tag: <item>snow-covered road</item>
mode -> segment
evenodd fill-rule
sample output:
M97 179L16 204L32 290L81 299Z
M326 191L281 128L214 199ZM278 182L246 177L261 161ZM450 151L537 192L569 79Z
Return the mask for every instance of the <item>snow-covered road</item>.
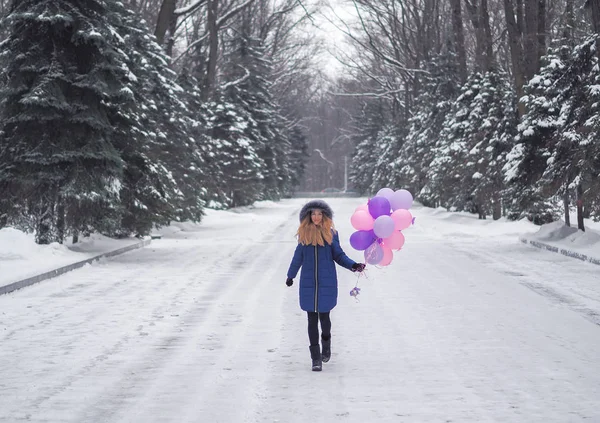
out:
M311 371L305 317L297 305L297 284L288 289L283 282L295 244L296 214L304 200L294 199L236 213L192 231L171 232L148 247L0 297L0 422L9 422L317 422L600 422L600 267L522 245L515 237L476 236L485 230L457 224L427 209L414 209L418 224L406 231L406 244L388 268L368 268L367 277L358 280L362 291L359 303L347 294L357 281L355 275L340 268L340 299L333 313L333 357L321 373ZM358 262L362 255L349 247L350 216L361 199L331 199L344 249Z

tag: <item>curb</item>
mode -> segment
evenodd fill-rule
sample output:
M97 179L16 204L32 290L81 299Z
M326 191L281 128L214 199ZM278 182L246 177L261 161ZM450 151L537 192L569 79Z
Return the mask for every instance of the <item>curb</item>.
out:
M132 250L141 248L151 243L151 238L134 244L101 254L88 259L65 266L28 278L15 282L5 286L0 286L0 295L7 294L19 289L41 282L48 279L53 278L68 272L82 267L87 264L91 263L102 258L116 256Z
M580 253L543 243L538 241L530 240L520 237L519 239L522 243L531 245L535 247L557 253L584 261L589 262L593 264L600 265L600 259L596 258Z

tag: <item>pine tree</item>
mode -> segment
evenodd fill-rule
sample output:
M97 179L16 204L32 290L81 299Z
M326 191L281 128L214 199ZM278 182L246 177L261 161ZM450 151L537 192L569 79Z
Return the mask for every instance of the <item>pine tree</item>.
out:
M547 140L549 155L546 161L547 165L538 182L538 189L541 194L550 197L560 197L576 193L578 202L578 227L584 231L583 216L583 205L587 207L589 212L597 207L600 191L597 181L600 170L599 163L600 143L597 136L600 125L600 92L598 83L600 78L596 53L596 37L591 37L571 50L564 49L564 51L573 51L570 55L565 54L565 66L560 79L552 82L558 93L557 105L561 107L556 120L558 129L554 137Z
M278 106L274 104L270 90L271 65L264 52L264 47L259 38L252 37L247 16L242 21L238 36L231 40L231 53L228 57L228 70L226 74L227 81L223 91L225 101L234 105L247 123L244 129L244 134L255 150L260 163L260 177L262 185L255 193L262 193L255 198L248 197L245 192L243 201L233 201L238 205L259 199L265 199L276 200L280 199L290 179L290 174L288 162L291 148L289 140L284 131L284 121L278 112ZM241 198L239 193L233 198Z
M362 193L370 193L377 184L373 176L373 170L377 165L379 159L378 152L379 151L378 142L380 135L384 130L385 114L386 116L385 106L382 100L369 100L364 103L358 115L352 117L352 126L356 129L351 138L351 142L355 146L352 158L352 163L350 175L350 179L357 190Z
M65 225L92 226L102 213L114 206L121 188L123 162L111 139L114 132L110 118L118 109L127 108L132 99L131 83L121 40L106 18L107 10L105 2L98 0L84 0L77 2L62 0L24 0L12 2L7 20L10 26L10 37L3 43L1 57L6 70L6 79L2 92L2 131L0 141L0 185L9 202L20 205L28 216L33 217L37 243L61 242L69 228Z
M375 164L372 169L372 179L370 191L375 193L384 187L397 187L397 180L395 176L394 168L396 164L394 159L399 156L405 136L402 132L404 126L400 125L388 125L379 133L372 150L375 160Z
M115 3L113 4L115 25L124 39L125 51L129 59L127 63L132 73L134 81L134 94L138 109L136 115L126 116L120 111L122 129L117 141L126 163L122 201L123 211L120 231L147 234L153 226L168 224L172 220L182 220L200 221L203 213L204 160L192 135L192 128L202 124L192 118L192 113L183 100L185 90L176 83L177 76L169 67L169 60L153 37L132 12Z
M507 75L501 73L496 70L485 74L481 85L481 89L471 107L481 112L477 120L472 122L470 132L467 136L469 149L462 182L463 190L470 193L480 218L486 218L486 214L492 214L494 219L499 219L502 214L502 198L505 188L502 169L506 161L506 155L512 146L512 141L516 133L517 119L516 97Z
M226 209L231 203L231 198L227 192L227 180L225 174L228 168L224 168L221 155L221 147L226 147L219 144L218 138L212 137L216 122L220 119L215 114L221 107L214 102L204 103L200 87L200 82L185 70L178 76L178 82L184 90L183 99L188 110L193 112L194 123L191 128L191 135L194 139L197 147L197 153L203 161L201 184L202 188L201 197L204 203L212 209ZM223 158L228 163L227 157Z
M539 224L553 220L558 214L556 197L567 196L571 190L579 191L579 196L583 196L587 186L594 186L590 182L595 179L594 172L597 151L595 137L595 118L597 111L595 83L596 73L594 39L590 38L572 52L569 46L559 47L544 57L545 65L526 87L524 101L527 111L520 124L517 142L510 152L504 171L506 180L510 183L509 191L514 199L512 213L515 218L526 215ZM583 216L578 224L583 230Z
M467 210L478 214L481 219L492 213L497 220L501 214L501 196L504 188L501 170L505 161L505 155L516 126L516 113L514 95L506 76L496 71L492 71L483 75L476 73L471 75L462 89L462 93L454 103L444 123L434 150L435 158L432 162L429 175L431 182L431 195L437 196L446 207L452 207L458 210Z
M284 194L291 195L294 189L300 185L305 173L306 163L306 159L308 156L308 144L306 135L299 126L295 125L290 128L288 138L290 142L290 154L289 158L290 174L289 186L285 189Z
M480 123L482 119L482 110L473 106L481 88L483 77L480 73L473 73L461 89L461 94L453 104L444 121L442 129L433 150L434 158L431 162L427 176L429 182L427 187L430 191L430 198L445 207L475 212L476 206L468 187L464 184L466 169L469 164L468 157L470 140L469 136L473 130L473 126L476 122Z
M216 157L221 166L227 170L223 180L223 188L225 192L225 199L227 207L246 206L261 198L264 178L263 174L265 163L259 155L256 140L248 137L248 132L253 133L249 128L254 124L250 116L236 105L223 101L219 103L213 103L213 117L209 123L210 135L217 150Z
M432 59L426 68L427 72L422 77L422 92L416 100L415 112L409 122L409 126L405 141L398 155L394 160L393 176L399 186L405 187L415 194L425 205L435 206L435 195L426 187L428 183L427 173L430 164L434 158L434 148L443 128L444 121L460 91L460 85L458 71L455 55L451 53L446 53Z

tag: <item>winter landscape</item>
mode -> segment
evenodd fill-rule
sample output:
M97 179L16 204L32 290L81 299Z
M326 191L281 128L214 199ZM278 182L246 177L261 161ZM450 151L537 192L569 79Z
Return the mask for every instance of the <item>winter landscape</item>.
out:
M0 422L226 422L600 422L600 67L600 0L0 0ZM334 303L336 285L340 289L332 316L331 358L308 338L305 301L316 309ZM330 230L330 206L346 257L338 261L338 240ZM298 246L297 266L307 270L308 276L289 275L288 268Z
M535 239L539 228L528 222L482 221L470 215L414 206L415 225L405 231L406 243L388 267L369 266L362 277L339 268L340 300L333 312L332 359L319 374L310 370L305 314L298 307L297 285L285 287L285 276L295 245L296 215L305 199L265 202L241 210L209 212L202 224L175 224L161 230L162 238L141 249L102 261L0 297L0 421L67 422L332 422L394 421L401 422L555 422L600 421L600 375L597 351L600 347L600 266L522 244L518 236ZM43 262L50 266L80 259L82 255L57 246L36 247L32 237L17 243L12 231L0 230L0 263L20 262L22 269ZM360 261L363 254L349 247L350 215L366 198L329 199L346 254ZM348 294L358 282L361 292L356 300ZM19 276L2 273L0 286ZM114 247L98 242L98 249ZM600 243L591 246L598 255ZM554 244L567 247L568 240Z

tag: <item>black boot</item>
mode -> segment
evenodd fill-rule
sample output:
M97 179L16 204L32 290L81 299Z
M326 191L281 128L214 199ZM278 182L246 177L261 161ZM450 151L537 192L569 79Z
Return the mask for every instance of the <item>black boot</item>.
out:
M316 345L312 345L309 347L311 355L312 363L312 370L315 371L321 371L322 369L322 359L320 350L320 346L318 344Z
M327 336L329 337L322 336L322 362L326 363L330 360L331 354L331 335Z

